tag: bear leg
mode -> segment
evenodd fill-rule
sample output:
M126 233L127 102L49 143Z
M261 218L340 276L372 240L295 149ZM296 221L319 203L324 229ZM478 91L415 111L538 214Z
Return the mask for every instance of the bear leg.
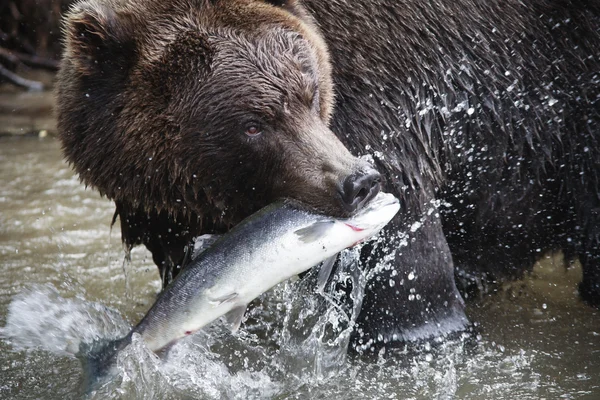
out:
M431 215L417 228L408 229L406 240L388 241L397 245L388 267L370 271L362 307L353 339L353 349L359 352L374 350L384 347L396 347L408 342L431 338L465 330L470 325L464 311L465 306L455 284L452 259L439 216ZM399 221L395 221L387 227L386 234L398 232ZM371 257L371 268L382 259L375 248ZM390 251L383 249L384 254Z

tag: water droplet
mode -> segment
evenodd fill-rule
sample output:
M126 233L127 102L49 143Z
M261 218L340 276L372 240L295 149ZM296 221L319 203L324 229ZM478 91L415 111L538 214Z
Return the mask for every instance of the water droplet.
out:
M414 223L413 223L410 228L410 231L413 232L417 231L422 225L422 223L418 221Z

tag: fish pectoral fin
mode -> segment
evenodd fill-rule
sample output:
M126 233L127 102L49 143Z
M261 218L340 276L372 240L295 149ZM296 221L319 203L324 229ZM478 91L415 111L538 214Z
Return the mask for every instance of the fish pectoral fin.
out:
M331 274L334 265L337 258L337 253L335 255L325 260L322 264L319 271L317 279L317 286L316 291L319 293L323 293L324 289Z
M235 308L228 312L225 316L226 321L232 333L237 332L240 326L247 307L247 305L243 305Z
M237 298L239 294L236 292L232 292L220 297L212 298L208 301L214 306L218 306L231 301Z
M335 225L335 221L331 220L325 221L316 222L304 228L299 229L294 232L298 237L300 241L306 243L310 243L316 241L321 238Z

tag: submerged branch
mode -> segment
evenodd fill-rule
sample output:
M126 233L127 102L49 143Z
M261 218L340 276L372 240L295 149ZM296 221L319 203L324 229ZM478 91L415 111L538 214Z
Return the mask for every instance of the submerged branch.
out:
M44 85L41 82L27 79L22 77L15 73L9 70L0 63L0 76L1 80L6 81L20 87L22 87L32 91L41 91L44 89Z

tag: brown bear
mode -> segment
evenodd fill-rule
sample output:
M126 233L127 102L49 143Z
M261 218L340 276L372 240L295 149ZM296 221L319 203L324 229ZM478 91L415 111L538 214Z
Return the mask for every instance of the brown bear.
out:
M403 209L387 229L386 243L362 249L366 267L387 263L368 285L354 340L360 350L464 330L468 324L456 282L466 290L482 280L521 276L545 251L559 249L582 262L584 275L579 291L592 304L600 304L600 139L599 135L600 61L600 5L597 1L437 0L365 0L343 1L293 0L88 0L78 3L66 17L66 47L58 79L58 122L65 155L85 182L115 201L125 245L144 244L151 252L166 285L185 264L186 249L195 237L205 233L222 233L259 208L279 198L293 198L322 213L343 217L362 207L381 188L400 197ZM379 174L365 160L357 156L371 156Z

